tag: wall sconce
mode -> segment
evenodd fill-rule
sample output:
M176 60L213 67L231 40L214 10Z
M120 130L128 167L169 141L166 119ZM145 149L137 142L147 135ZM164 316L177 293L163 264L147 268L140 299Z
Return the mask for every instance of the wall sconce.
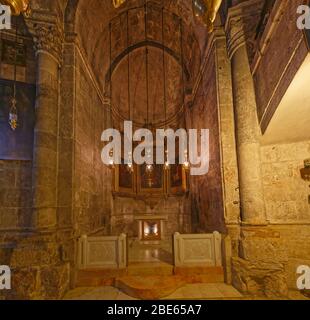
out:
M303 168L300 170L302 179L304 179L306 181L310 181L310 159L306 159L304 162L304 168Z
M302 179L306 181L310 181L310 159L306 159L304 162L304 169L303 167L300 171ZM310 205L310 194L308 197L308 202Z

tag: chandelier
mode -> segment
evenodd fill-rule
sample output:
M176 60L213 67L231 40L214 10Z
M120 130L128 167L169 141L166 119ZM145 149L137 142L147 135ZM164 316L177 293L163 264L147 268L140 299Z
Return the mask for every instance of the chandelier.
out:
M30 11L30 0L0 0L0 2L2 5L6 5L10 7L12 15L19 16L20 14L24 14L28 15Z

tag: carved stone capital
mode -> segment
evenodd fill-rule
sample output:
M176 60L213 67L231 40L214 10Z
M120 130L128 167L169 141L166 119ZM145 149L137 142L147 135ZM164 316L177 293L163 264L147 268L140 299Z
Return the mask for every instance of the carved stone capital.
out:
M245 45L245 36L243 26L243 18L237 15L236 16L232 16L230 11L225 28L227 43L227 49L229 58L231 59L234 54L241 46Z
M227 45L228 55L230 60L234 54L241 46L246 45L250 57L254 54L255 46L255 39L257 28L259 24L261 18L261 14L264 4L262 0L248 0L237 5L229 9L225 27L225 31L227 40Z
M47 19L27 19L26 23L31 34L33 38L34 43L34 47L36 54L43 52L50 55L56 60L59 65L62 63L63 51L64 35L64 31L59 22L52 16Z

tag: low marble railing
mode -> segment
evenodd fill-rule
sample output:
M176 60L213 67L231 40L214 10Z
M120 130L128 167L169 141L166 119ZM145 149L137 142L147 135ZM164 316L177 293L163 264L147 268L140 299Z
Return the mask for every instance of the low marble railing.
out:
M78 248L78 259L80 269L91 268L115 268L117 269L126 268L127 264L127 237L124 233L119 236L90 236L84 235L79 239Z
M222 243L221 234L215 231L213 234L185 234L183 235L178 232L174 234L174 259L176 267L197 266L204 266L208 267L215 266L222 266L221 241Z

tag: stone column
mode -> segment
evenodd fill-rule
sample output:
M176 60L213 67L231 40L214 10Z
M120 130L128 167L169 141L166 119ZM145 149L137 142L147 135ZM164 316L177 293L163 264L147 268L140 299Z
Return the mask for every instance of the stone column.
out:
M228 52L232 67L233 92L235 115L237 147L241 208L241 213L242 223L246 225L262 225L266 224L266 213L264 200L261 168L260 149L260 139L261 133L258 121L257 110L253 79L250 68L246 43L245 27L254 28L246 23L243 12L247 12L251 19L252 15L249 11L237 7L231 9L229 13L226 26L226 30L228 43Z
M30 31L33 35L37 60L36 106L35 104L36 119L34 135L33 170L33 227L36 229L42 229L55 227L57 223L57 216L56 212L57 202L57 163L58 141L58 123L59 101L59 69L62 52L62 33L57 25L53 23L32 22L30 26Z
M223 186L223 197L225 222L226 226L239 225L240 221L240 206L238 172L236 147L234 115L234 110L232 92L231 65L227 55L226 40L225 33L222 27L216 28L212 34L212 47L214 47L216 58L216 67L218 99L219 131L221 150L221 162Z

